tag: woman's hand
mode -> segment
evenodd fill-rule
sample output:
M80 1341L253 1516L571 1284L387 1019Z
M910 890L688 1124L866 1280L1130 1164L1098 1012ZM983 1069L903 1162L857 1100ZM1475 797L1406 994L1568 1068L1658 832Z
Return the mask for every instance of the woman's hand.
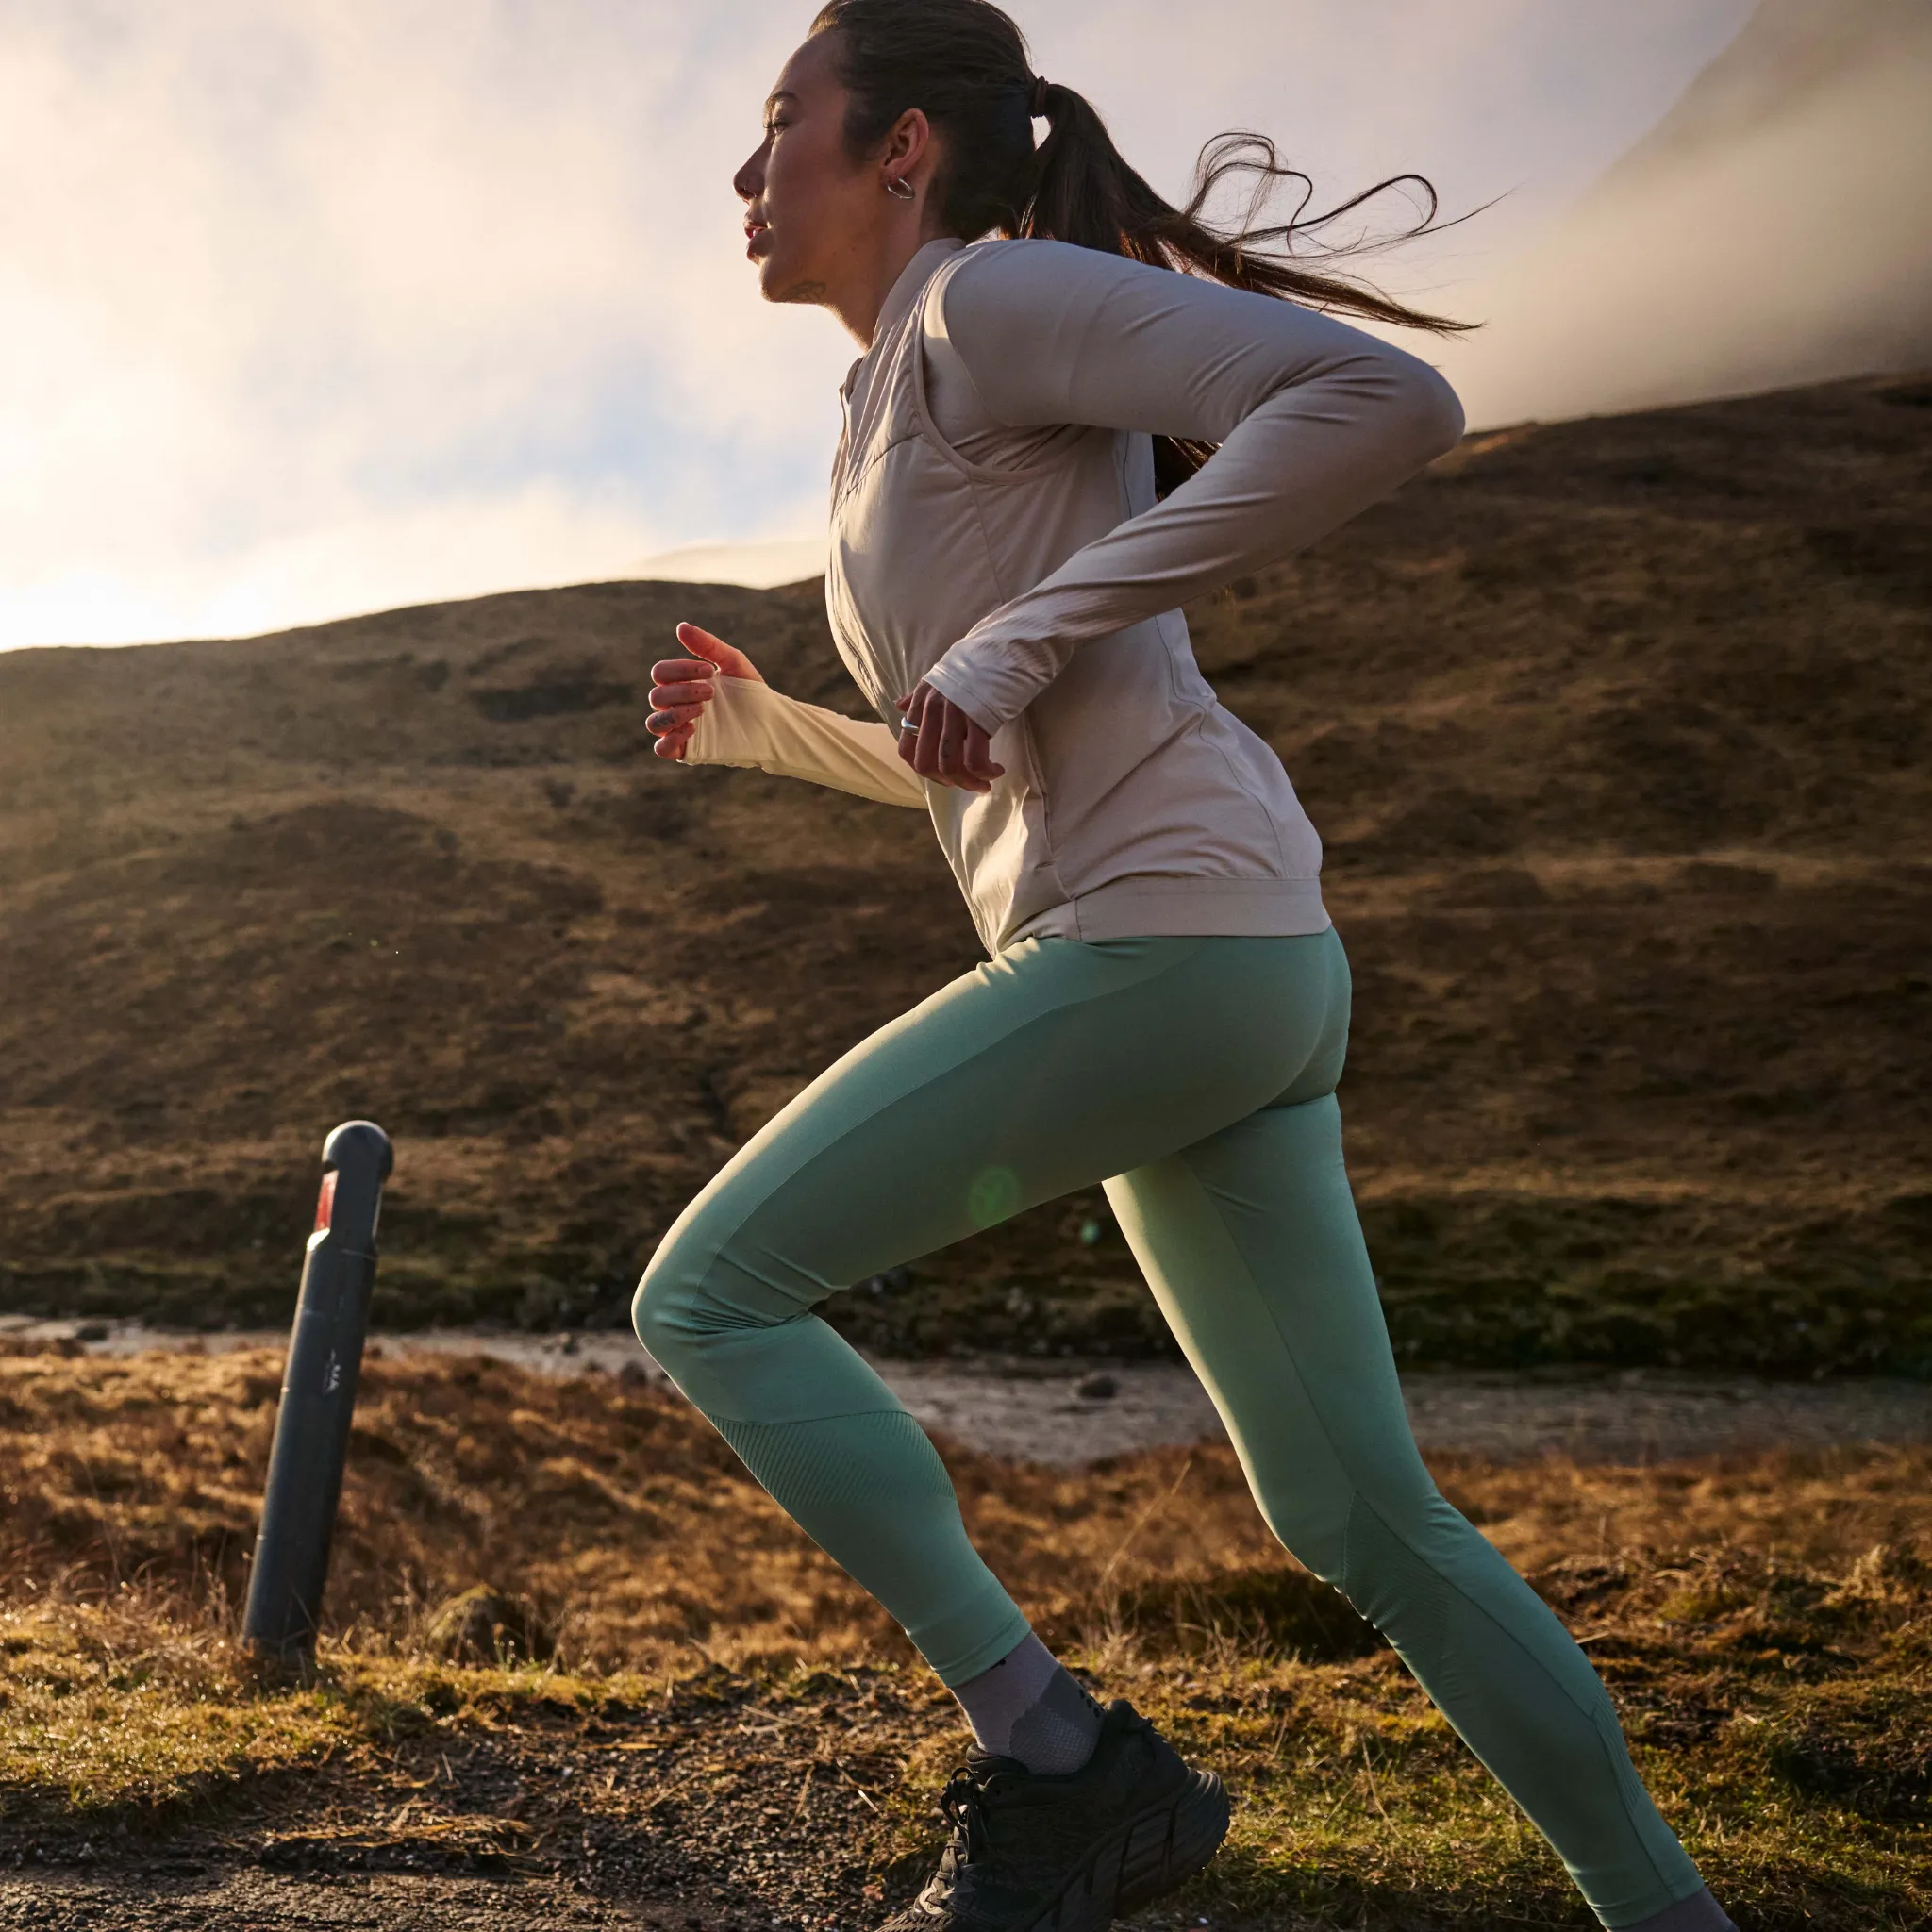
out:
M991 791L992 781L1004 774L1004 767L991 762L990 735L964 711L923 681L909 696L897 702L908 723L899 731L898 755L917 774L956 788L982 793Z
M651 711L645 723L656 739L654 752L660 758L682 759L705 708L715 697L715 679L721 675L763 683L762 677L744 654L691 623L679 623L675 639L693 658L659 661L652 666Z

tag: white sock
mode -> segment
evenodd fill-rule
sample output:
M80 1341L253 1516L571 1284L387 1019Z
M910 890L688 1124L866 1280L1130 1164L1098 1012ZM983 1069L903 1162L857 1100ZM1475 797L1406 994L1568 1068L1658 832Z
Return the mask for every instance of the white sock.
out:
M1008 1657L953 1691L967 1714L981 1751L1015 1759L1036 1774L1061 1774L1081 1769L1091 1756L1101 1727L1102 1710L1036 1637L1030 1634Z

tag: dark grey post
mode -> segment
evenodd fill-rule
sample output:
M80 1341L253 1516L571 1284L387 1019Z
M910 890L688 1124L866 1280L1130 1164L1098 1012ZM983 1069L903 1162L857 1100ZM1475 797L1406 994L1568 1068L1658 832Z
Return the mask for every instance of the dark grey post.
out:
M382 1188L394 1164L391 1141L374 1123L356 1121L338 1126L323 1146L324 1175L315 1228L308 1244L254 1555L243 1628L249 1645L291 1661L312 1656L348 1442L376 1260L375 1232Z

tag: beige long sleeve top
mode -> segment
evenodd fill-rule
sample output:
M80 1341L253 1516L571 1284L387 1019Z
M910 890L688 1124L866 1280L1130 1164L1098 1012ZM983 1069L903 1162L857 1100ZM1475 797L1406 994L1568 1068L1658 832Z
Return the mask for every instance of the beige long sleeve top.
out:
M871 347L844 382L845 428L835 462L826 596L835 642L882 722L870 726L724 679L687 752L687 761L765 764L875 797L925 804L990 952L1034 938L1320 931L1327 923L1319 890L1320 844L1274 751L1222 707L1195 665L1179 605L1318 539L1392 490L1460 437L1463 417L1452 389L1424 362L1357 329L1293 305L1056 242L939 240L918 251L887 297ZM985 795L919 782L896 758L896 701L925 679L988 728L1006 775ZM1150 437L1159 432L1220 444L1201 473L1156 501Z

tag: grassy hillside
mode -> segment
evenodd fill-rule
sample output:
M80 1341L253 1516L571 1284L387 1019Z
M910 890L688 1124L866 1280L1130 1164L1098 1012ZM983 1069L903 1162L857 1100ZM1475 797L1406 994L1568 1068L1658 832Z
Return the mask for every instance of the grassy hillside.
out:
M1932 809L1932 383L1893 379L1477 437L1339 537L1190 612L1203 662L1229 705L1277 745L1329 841L1329 897L1357 972L1356 1040L1342 1100L1391 1327L1407 1358L1932 1369L1925 1056ZM652 1240L730 1148L835 1054L978 956L923 820L758 774L677 770L647 756L645 670L685 615L741 643L782 690L858 708L827 641L817 585L774 591L623 582L404 610L256 641L0 656L0 1307L221 1321L286 1315L324 1132L352 1113L380 1118L400 1148L384 1223L383 1318L617 1322ZM1097 1195L1045 1209L841 1300L846 1325L890 1346L1157 1347L1151 1313Z

